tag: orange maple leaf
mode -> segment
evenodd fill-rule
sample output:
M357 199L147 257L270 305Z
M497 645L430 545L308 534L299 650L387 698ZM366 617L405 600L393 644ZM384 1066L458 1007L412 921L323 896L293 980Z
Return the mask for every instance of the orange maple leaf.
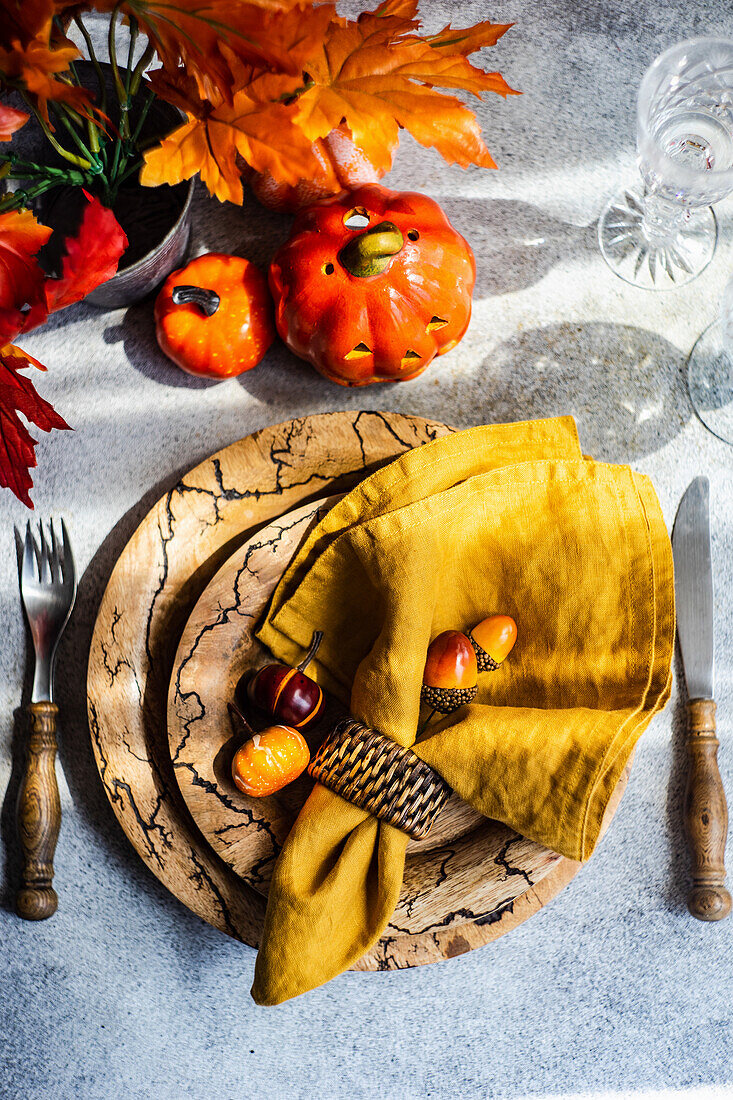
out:
M158 69L149 81L155 92L186 111L187 121L167 136L159 146L145 153L140 179L142 185L174 184L199 174L211 193L221 200L241 204L243 192L237 158L239 154L256 171L267 172L288 183L295 184L301 179L321 176L324 168L315 155L311 143L293 121L295 108L281 101L293 94L301 79L285 74L241 72L243 78L252 77L249 83L235 92L230 102L221 95L208 100L201 97L199 83L181 73L173 80Z
M319 46L330 20L335 14L335 5L328 3L312 9L301 0L168 0L126 0L119 6L126 15L135 17L140 27L154 45L165 68L173 73L181 61L209 80L224 97L231 93L231 73L226 60L226 47L240 59L259 67L272 68L294 74L301 72L303 61ZM95 7L114 8L114 0L97 0Z
M49 122L47 101L62 101L82 113L86 113L90 99L89 93L64 79L57 79L59 75L67 72L72 61L81 56L80 51L71 41L57 31L53 24L54 6L53 0L32 0L28 3L11 0L2 0L0 7L3 19L0 41L0 80L10 85L19 85L34 97L38 109L45 121Z
M489 90L503 95L516 94L497 73L486 73L467 62L466 54L496 41L508 26L484 23L465 31L454 31L449 27L439 34L426 39L414 34L416 7L414 0L388 0L373 12L364 14L355 22L333 22L320 51L306 69L312 83L299 97L297 122L312 141L324 137L345 119L357 144L378 170L389 170L401 127L408 129L421 144L434 147L448 160L465 167L471 164L496 167L481 137L479 124L472 112L454 97L434 90L438 87L462 89L478 96Z
M51 31L51 26L56 6L53 0L0 0L0 46L9 47L14 42L19 42L21 46L27 46L35 37L41 37L48 41Z

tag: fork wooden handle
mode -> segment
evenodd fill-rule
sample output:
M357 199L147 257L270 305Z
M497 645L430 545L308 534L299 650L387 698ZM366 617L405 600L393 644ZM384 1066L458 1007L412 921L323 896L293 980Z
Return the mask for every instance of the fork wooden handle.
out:
M50 702L38 702L29 705L31 730L25 767L18 798L18 828L23 854L22 883L15 900L18 915L27 920L44 920L56 913L58 897L51 884L54 873L53 860L61 822L61 808L55 770L57 706Z
M688 702L688 729L687 750L689 756L684 818L688 841L693 860L693 888L688 897L688 907L692 916L705 921L715 921L725 918L731 911L731 895L723 884L726 877L724 861L728 822L727 804L717 761L718 742L715 719L716 704L713 700L695 699Z

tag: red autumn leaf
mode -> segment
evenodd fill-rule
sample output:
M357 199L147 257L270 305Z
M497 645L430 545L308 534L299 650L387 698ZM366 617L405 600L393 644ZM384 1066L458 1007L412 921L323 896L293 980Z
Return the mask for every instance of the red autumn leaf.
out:
M47 310L44 286L46 278L35 257L51 235L51 230L37 222L30 210L23 210L0 214L0 343L4 344L32 325L40 323L47 317Z
M33 485L29 470L36 466L35 448L37 444L20 418L20 414L29 422L44 431L49 431L54 428L69 430L69 426L50 404L38 395L30 379L18 372L32 365L45 370L37 361L10 343L0 348L0 487L7 487L29 508L34 507L28 494Z
M27 121L29 117L27 113L8 106L4 104L0 104L0 142L5 142L11 140L13 134L22 128Z
M30 366L45 370L39 362L8 341L45 320L49 311L62 308L79 300L115 273L119 259L127 245L127 240L113 213L90 195L78 235L67 240L61 279L47 279L34 256L50 236L52 230L38 223L29 210L0 214L0 487L8 487L26 506L33 507L28 494L33 482L28 471L36 465L35 443L20 416L45 431L70 427L52 406L38 395L30 379L18 372Z
M80 228L76 236L67 238L65 243L66 251L62 265L62 274L60 278L46 280L45 293L48 311L52 312L77 302L116 273L119 261L128 244L127 237L110 209L103 206L99 200L85 192L89 202L84 212Z

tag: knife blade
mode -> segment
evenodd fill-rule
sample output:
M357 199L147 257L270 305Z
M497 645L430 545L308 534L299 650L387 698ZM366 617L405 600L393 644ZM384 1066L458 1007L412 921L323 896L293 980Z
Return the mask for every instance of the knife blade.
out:
M709 516L709 483L706 477L697 477L690 483L679 505L672 536L677 614L677 631L688 694L688 725L687 736L688 770L684 806L684 823L693 862L693 887L688 896L688 907L692 915L701 920L712 921L723 919L731 911L731 896L723 884L726 876L724 859L728 820L727 804L717 761L718 740L716 734L714 691L714 646L712 561Z
M672 536L677 610L677 628L688 695L692 699L712 699L714 695L713 606L713 590L711 548L709 521L709 483L707 477L697 477L689 485L679 505Z

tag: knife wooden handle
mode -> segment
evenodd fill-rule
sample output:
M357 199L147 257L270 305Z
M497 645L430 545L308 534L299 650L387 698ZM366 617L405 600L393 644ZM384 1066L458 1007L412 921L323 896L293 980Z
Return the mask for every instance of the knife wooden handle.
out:
M17 914L27 920L44 920L56 913L58 897L51 884L54 873L53 860L61 822L61 809L55 769L57 705L49 702L30 703L31 730L25 767L18 798L18 828L23 857L22 882L16 898Z
M725 918L731 911L731 895L723 884L726 876L724 861L728 822L727 804L717 761L718 742L715 719L716 704L713 700L695 699L688 702L688 730L687 747L689 758L684 810L684 819L688 842L693 859L693 888L688 897L688 907L691 914L699 920L716 921Z

